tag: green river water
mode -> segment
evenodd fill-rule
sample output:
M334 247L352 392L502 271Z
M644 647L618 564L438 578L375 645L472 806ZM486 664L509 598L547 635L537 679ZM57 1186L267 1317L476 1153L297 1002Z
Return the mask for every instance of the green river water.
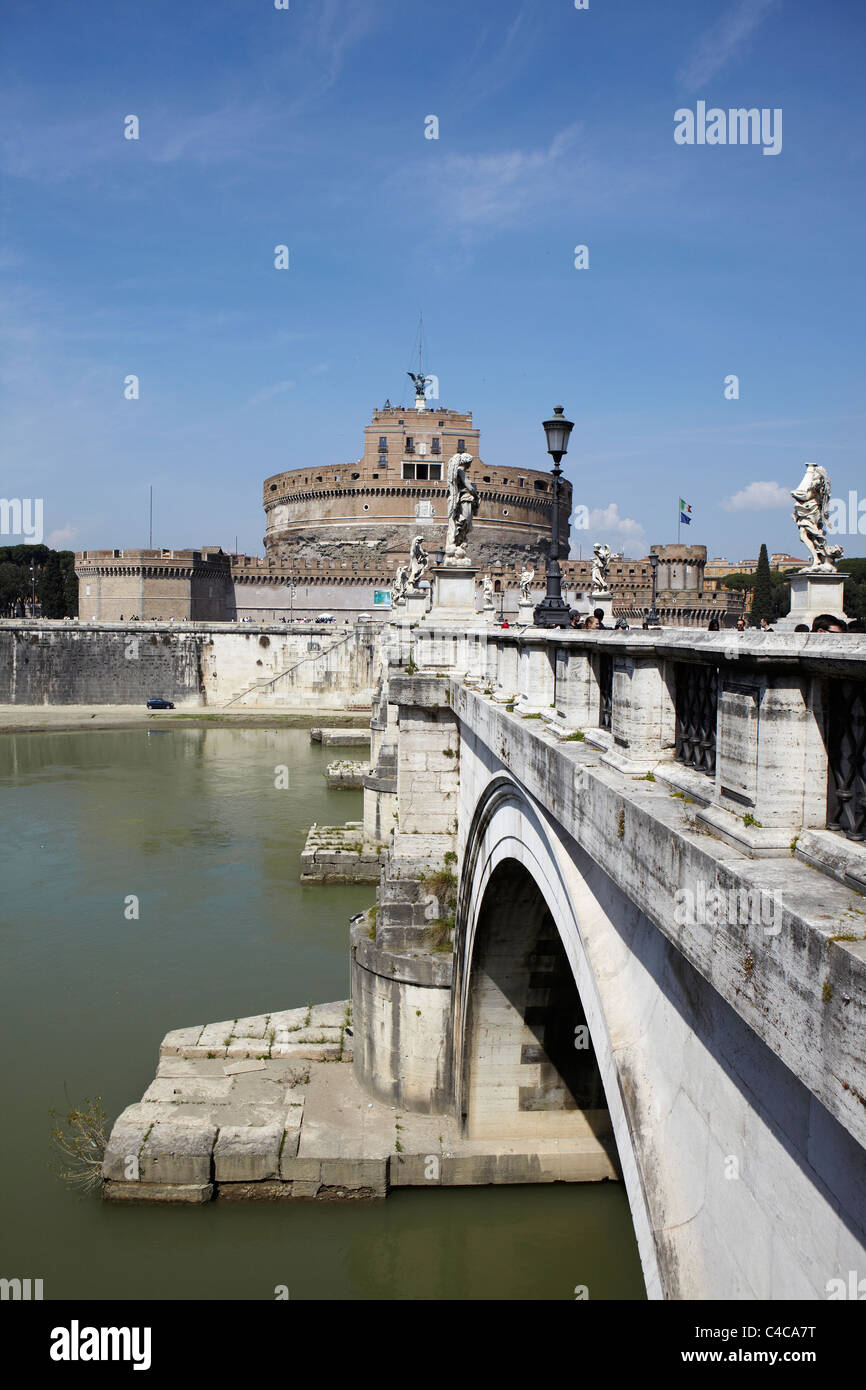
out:
M99 1094L110 1119L140 1097L155 1074L159 1042L168 1029L349 997L348 918L372 900L372 887L300 885L298 857L309 825L361 818L361 793L328 791L322 773L332 753L311 742L306 729L177 728L0 735L0 815L4 878L0 898L3 1114L0 1166L2 1205L0 1277L43 1278L45 1298L273 1299L276 1286L287 1285L292 1299L574 1299L576 1286L587 1285L591 1299L644 1297L643 1283L625 1192L619 1184L398 1191L383 1202L212 1203L206 1207L116 1206L69 1188L51 1172L50 1113ZM277 765L290 768L290 788L275 788ZM139 920L125 919L125 901L139 896Z

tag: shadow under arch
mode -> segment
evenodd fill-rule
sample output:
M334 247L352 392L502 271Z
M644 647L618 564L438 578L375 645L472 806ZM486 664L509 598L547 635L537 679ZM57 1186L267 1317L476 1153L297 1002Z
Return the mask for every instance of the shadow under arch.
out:
M453 1005L451 1036L454 1100L457 1119L491 1135L499 1123L520 1130L507 1113L537 1106L563 1111L561 1122L549 1124L548 1133L566 1132L568 1113L581 1108L587 1130L598 1137L610 1131L628 1198L649 1298L661 1297L661 1277L653 1225L603 1005L582 937L576 906L560 864L550 826L537 806L507 773L494 776L477 803L467 837L455 923ZM470 1075L484 1057L477 1024L491 1002L511 1047L505 1068L534 1063L554 1069L531 1079L521 1095L520 1079L510 1078L510 1096L492 1100L483 1091L497 1071L497 1060L491 1051L488 1077ZM575 1030L585 1025L591 1046L577 1068L564 1059L569 1032L574 1051ZM542 1031L537 1053L525 1033L518 1038L517 1023ZM557 1027L555 1016L564 999L565 976L571 992L565 1007L567 1027ZM483 1027L495 1047L497 1022L488 1015ZM485 976L486 1001L479 998L473 982L476 974ZM502 919L491 946L490 927L496 914Z

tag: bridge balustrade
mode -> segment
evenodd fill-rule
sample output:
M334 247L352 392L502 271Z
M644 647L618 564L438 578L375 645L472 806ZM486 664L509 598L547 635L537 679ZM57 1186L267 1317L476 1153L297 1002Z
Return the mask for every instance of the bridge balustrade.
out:
M435 652L437 669L480 685L497 702L513 706L515 714L536 717L565 734L583 730L587 744L599 748L602 761L643 776L648 770L698 804L697 816L716 833L751 854L773 853L801 837L799 854L829 861L847 841L850 854L861 855L866 829L866 639L855 635L709 633L694 628L631 633L489 629L478 634L437 632L431 623L414 648L419 669ZM836 842L836 851L818 845L815 835ZM866 866L855 872L866 884ZM449 656L442 661L443 639Z

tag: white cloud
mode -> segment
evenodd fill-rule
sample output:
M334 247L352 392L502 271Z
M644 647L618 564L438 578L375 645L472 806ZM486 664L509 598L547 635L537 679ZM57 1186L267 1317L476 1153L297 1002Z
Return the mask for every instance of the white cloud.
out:
M734 57L766 17L778 6L780 0L735 0L727 12L703 33L678 74L679 79L690 91L699 88Z
M267 387L263 388L252 396L246 403L247 406L253 406L262 403L286 392L294 388L295 384L295 380L287 379Z
M72 549L71 543L78 534L78 529L67 522L63 527L50 532L45 542L49 548L59 550Z
M643 538L644 532L643 525L634 519L620 516L617 502L611 502L605 509L592 509L589 514L589 530L594 540L599 536L615 536L625 539L635 540Z
M790 491L771 481L758 481L751 483L746 487L721 503L722 508L727 511L737 512L744 511L760 511L791 507Z

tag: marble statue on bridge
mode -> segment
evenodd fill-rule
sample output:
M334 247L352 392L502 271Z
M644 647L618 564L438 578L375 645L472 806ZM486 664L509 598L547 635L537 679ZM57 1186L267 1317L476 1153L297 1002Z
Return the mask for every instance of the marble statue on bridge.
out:
M813 572L832 574L836 572L836 562L844 552L840 545L827 545L828 512L831 493L829 476L823 467L813 462L807 462L804 476L799 487L791 492L795 505L793 517L802 541L812 556L811 565L804 566L800 573Z
M408 566L398 566L396 573L394 583L391 588L391 598L392 606L400 606L405 605L408 582Z
M467 453L458 453L450 457L447 468L447 487L448 523L445 550L445 565L461 565L468 559L466 548L473 520L479 510L479 497L476 485L468 475L474 457Z
M411 544L408 571L408 590L418 593L420 582L429 564L429 558L423 544L423 538L420 534L415 536Z
M520 587L520 602L523 604L531 604L532 600L530 590L534 577L535 569L524 569L521 573L519 581Z
M611 555L611 549L608 545L601 543L596 543L593 548L593 554L591 578L592 593L605 593L609 591L609 574Z

